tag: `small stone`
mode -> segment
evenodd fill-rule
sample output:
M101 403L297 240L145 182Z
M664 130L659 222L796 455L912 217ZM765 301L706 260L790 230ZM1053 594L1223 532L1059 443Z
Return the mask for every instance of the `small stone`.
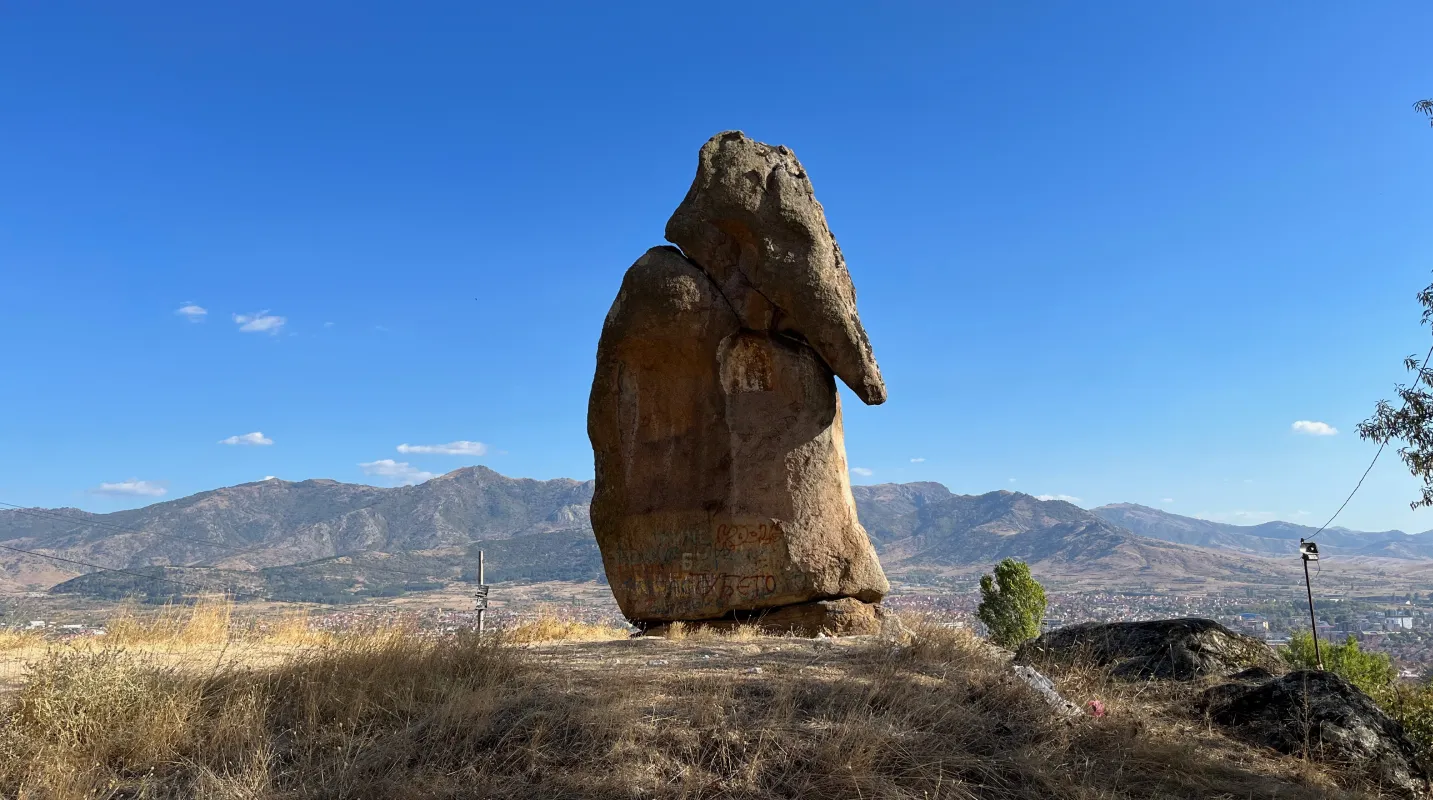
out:
M744 674L762 674L762 667L751 667L744 670Z
M669 663L669 661L665 659L655 659L647 662L647 666L667 666Z

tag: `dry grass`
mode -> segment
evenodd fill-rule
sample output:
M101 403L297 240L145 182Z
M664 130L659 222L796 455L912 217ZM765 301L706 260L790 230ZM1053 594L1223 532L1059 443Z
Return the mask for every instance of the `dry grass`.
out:
M2 629L0 633L0 652L4 652L34 648L43 646L45 640L39 632L27 629Z
M816 641L740 634L510 646L507 636L426 638L391 629L326 639L271 665L176 668L131 650L53 651L32 666L26 683L0 707L0 796L34 798L536 798L1030 798L1309 798L1339 796L1323 775L1294 760L1253 752L1212 732L1177 735L1135 712L1148 698L1107 697L1113 712L1104 719L1057 720L1011 673L1000 655L964 631L922 627L909 647L882 640ZM511 634L524 641L550 640L567 629L554 620Z
M517 644L556 641L604 641L624 639L630 636L630 631L615 625L585 623L562 618L550 608L544 607L538 610L535 618L521 622L503 632L503 636L506 641Z
M105 641L108 646L148 645L191 646L222 644L230 640L233 630L233 601L227 597L221 596L202 599L191 605L168 605L156 612L140 613L132 607L107 621Z

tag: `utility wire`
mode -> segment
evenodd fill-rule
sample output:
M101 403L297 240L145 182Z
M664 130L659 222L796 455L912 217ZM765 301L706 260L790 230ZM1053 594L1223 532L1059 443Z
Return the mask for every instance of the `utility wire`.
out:
M0 549L22 554L80 566L103 572L113 572L132 576L147 580L158 581L198 589L204 591L214 591L215 588L189 582L156 576L119 568L106 567L77 560L0 544ZM233 592L235 597L243 596L259 599L268 599L256 594Z
M1312 540L1327 528L1337 518L1359 490L1386 447L1388 441L1386 438L1380 445L1368 467L1364 472L1349 495L1329 519L1313 534L1307 538ZM1419 369L1418 381L1422 381L1429 360L1433 355L1433 346L1431 346ZM1408 405L1405 399L1404 408Z

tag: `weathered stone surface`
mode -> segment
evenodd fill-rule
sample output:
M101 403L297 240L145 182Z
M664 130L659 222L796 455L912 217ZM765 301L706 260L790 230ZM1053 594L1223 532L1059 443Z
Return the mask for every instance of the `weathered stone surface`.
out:
M1400 724L1388 717L1368 696L1332 672L1298 671L1261 683L1230 683L1207 690L1203 699L1211 720L1250 742L1323 763L1335 764L1385 789L1410 797L1422 796L1428 788L1427 775L1419 765L1417 748L1407 737Z
M1209 675L1228 675L1251 667L1278 668L1278 661L1274 652L1263 642L1231 631L1213 620L1198 618L1111 623L1085 623L1052 630L1022 645L1016 655L1016 661L1022 663L1069 663L1082 661L1100 666L1112 666L1111 674L1124 679L1169 679L1186 680Z
M698 172L686 197L667 224L666 237L706 270L733 302L748 329L798 332L842 380L867 404L878 404L886 400L886 390L866 333L856 312L855 291L840 250L830 231L808 175L789 148L755 142L736 130L717 134L700 149Z
M697 179L668 231L699 231L686 255L671 246L651 249L629 270L603 326L589 408L589 433L595 452L596 487L590 513L610 585L623 612L636 623L701 620L844 597L876 603L889 587L856 512L850 488L831 357L845 365L842 376L867 402L881 402L886 394L854 307L854 290L800 166L789 153L724 133L704 146ZM729 223L729 162L763 152L778 153L771 169L798 175L807 196L782 188L781 204ZM763 259L744 259L728 231L799 249L778 252L777 244L762 244ZM719 227L697 225L705 212Z

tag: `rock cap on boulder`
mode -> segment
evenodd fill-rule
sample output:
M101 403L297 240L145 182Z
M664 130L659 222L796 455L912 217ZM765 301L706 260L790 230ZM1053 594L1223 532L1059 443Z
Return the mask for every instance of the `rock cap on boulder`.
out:
M857 313L855 290L842 254L828 226L807 173L789 148L756 142L737 130L716 134L700 149L698 171L686 196L667 223L666 238L709 273L736 307L748 329L788 329L800 335L864 403L881 404L887 392L868 338Z

